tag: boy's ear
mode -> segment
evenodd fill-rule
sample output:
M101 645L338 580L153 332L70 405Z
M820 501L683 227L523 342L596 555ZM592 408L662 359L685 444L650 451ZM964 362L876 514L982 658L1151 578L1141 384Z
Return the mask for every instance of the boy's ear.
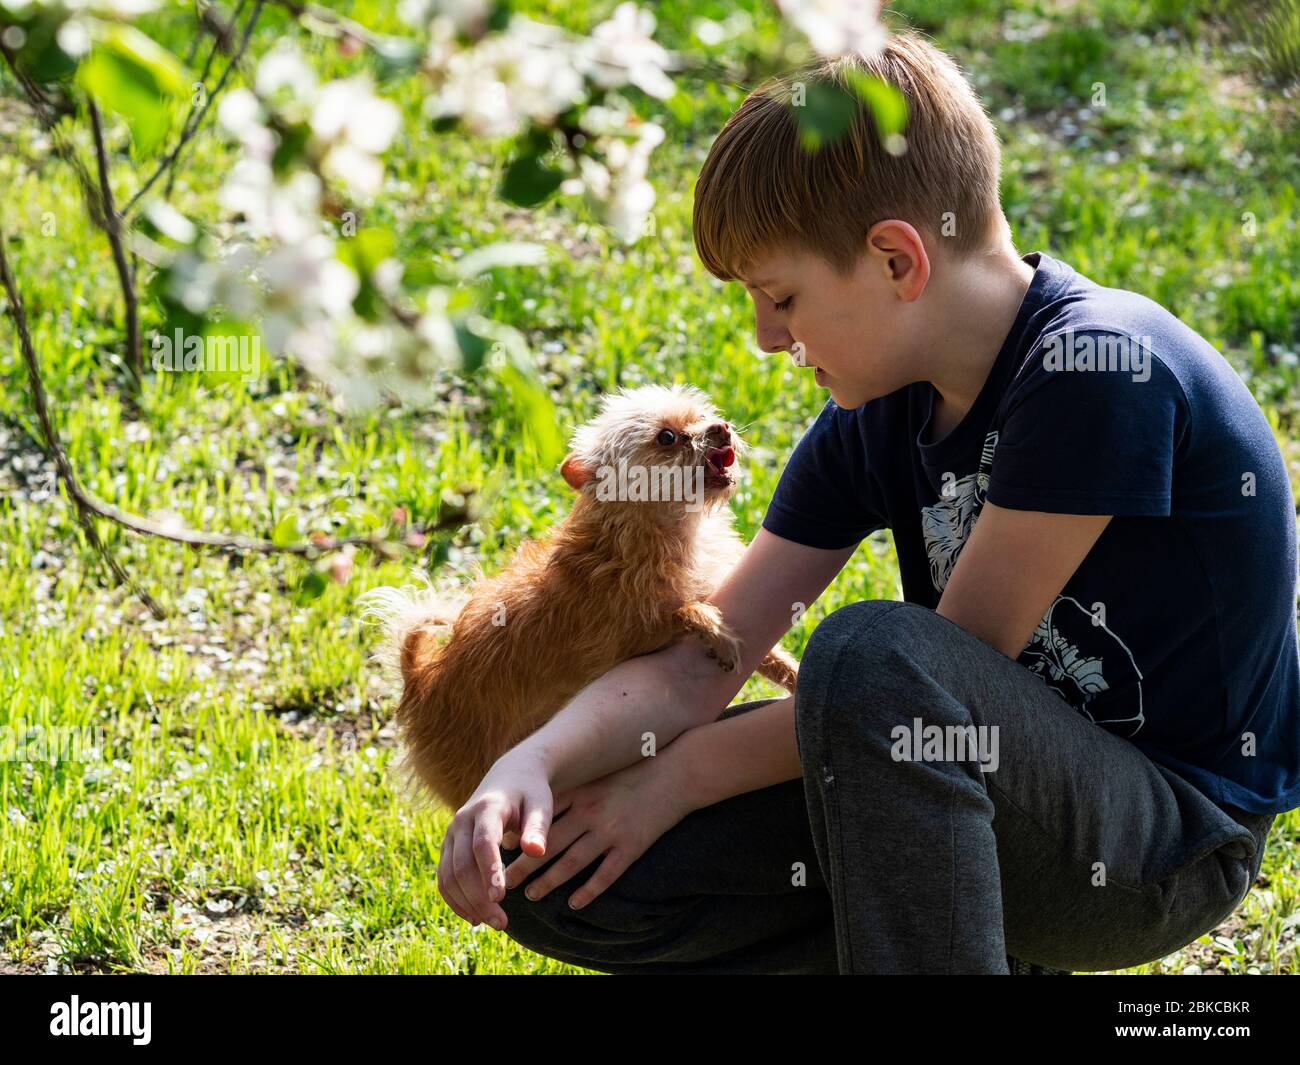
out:
M560 471L566 482L575 490L580 490L583 486L592 476L593 472L589 465L580 460L574 452L570 452L563 461L560 467Z

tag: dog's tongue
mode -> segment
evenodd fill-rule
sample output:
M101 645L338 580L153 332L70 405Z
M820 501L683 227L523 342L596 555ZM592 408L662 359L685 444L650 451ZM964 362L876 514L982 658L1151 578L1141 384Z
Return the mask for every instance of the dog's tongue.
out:
M706 461L711 465L720 470L732 465L735 459L735 451L730 445L726 447L710 449L706 455Z

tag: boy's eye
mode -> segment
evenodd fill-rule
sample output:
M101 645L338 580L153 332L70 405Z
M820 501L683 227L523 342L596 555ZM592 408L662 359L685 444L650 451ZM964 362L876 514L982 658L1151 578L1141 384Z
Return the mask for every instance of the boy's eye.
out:
M675 433L670 429L664 428L658 435L656 439L657 443L663 446L671 445L675 441L676 437Z
M774 308L779 311L784 311L788 309L792 302L793 296L791 295L780 302L774 303Z

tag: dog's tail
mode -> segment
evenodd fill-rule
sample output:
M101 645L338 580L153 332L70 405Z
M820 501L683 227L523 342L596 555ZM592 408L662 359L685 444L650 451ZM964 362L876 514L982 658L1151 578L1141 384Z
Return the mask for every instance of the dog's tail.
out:
M448 633L471 596L468 589L449 580L436 584L420 570L421 585L375 588L358 598L362 622L381 626L383 635L372 657L381 665L389 682L400 692L404 676L410 675L417 654L424 641Z

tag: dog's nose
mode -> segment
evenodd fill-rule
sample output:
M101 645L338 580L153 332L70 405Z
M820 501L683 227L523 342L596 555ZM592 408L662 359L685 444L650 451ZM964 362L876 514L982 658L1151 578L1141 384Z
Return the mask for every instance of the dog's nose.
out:
M705 433L706 439L710 441L721 441L720 447L730 442L731 438L731 428L729 423L724 421L715 423L708 428Z

